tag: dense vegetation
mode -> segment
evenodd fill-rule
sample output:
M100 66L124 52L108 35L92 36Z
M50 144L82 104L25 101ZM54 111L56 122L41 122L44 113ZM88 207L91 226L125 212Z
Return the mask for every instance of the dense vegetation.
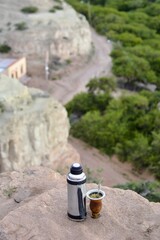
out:
M0 47L0 53L7 53L11 51L11 47L5 43L3 44L1 44Z
M103 6L97 5L92 5L90 6L84 2L76 0L68 0L69 3L73 5L76 9L87 17L92 25L100 34L104 35L115 42L114 49L112 53L113 61L113 72L116 76L120 77L123 82L133 88L137 82L148 83L155 83L159 89L160 87L160 23L160 0L121 0L123 1L115 0L92 0L89 2L96 4L100 4Z
M136 192L150 201L155 202L160 202L160 183L158 182L141 182L139 183L132 182L125 184L121 185L117 185L114 187L119 188L126 190L132 190Z
M156 177L160 179L160 100L160 30L160 0L151 1L145 0L124 0L120 1L116 0L92 0L91 3L103 5L92 5L91 8L87 4L74 0L68 0L77 10L85 15L96 30L114 41L114 48L112 52L113 64L113 72L116 77L116 81L112 78L108 78L92 79L88 86L88 93L83 93L79 94L66 106L72 122L72 126L71 133L76 137L80 138L110 155L117 154L122 161L131 161L138 170L148 167L152 171L153 171ZM146 90L139 92L129 92L117 99L113 98L111 92L115 89L117 80L122 82L123 86L133 90L138 83L154 83L157 87L157 91L153 92Z
M102 151L110 155L117 154L122 161L130 161L134 163L135 167L140 170L145 167L149 167L154 172L156 176L160 178L160 163L159 159L160 151L160 113L159 108L160 96L160 92L156 91L154 93L144 90L139 93L125 94L121 98L116 99L111 96L111 92L114 88L114 79L106 78L92 79L88 85L88 93L81 93L74 97L74 99L66 105L66 107L69 113L72 123L71 133L76 137L81 139L98 148Z

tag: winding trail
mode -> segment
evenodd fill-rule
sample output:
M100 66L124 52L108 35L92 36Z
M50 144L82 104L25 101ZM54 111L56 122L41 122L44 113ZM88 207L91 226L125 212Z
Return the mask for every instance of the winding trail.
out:
M54 81L52 85L54 86L50 86L49 92L54 96L54 98L61 102L63 104L67 103L70 100L78 93L87 89L85 87L91 78L101 76L105 76L109 74L110 74L112 61L110 56L109 55L112 49L112 44L103 37L96 34L94 30L92 28L92 36L94 48L94 54L89 62L77 70L72 72L71 75L67 76L68 77L63 77L59 80Z
M89 82L91 78L95 77L104 76L111 74L112 61L110 55L112 48L112 44L109 40L108 42L105 37L98 35L92 28L91 30L94 49L93 53L94 52L89 61L83 64L81 64L79 68L74 66L72 67L71 65L71 69L70 73L63 74L61 78L57 80L51 81L44 80L44 77L33 77L31 81L27 84L28 86L33 87L39 88L45 90L50 93L53 97L63 104L65 104L69 101L78 93L84 91L86 91L86 84Z

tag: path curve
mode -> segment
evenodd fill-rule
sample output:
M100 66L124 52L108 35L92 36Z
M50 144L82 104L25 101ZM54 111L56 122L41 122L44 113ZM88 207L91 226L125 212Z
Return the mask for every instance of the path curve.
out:
M91 59L86 65L75 71L70 75L66 77L62 77L62 79L54 81L52 85L52 87L51 85L49 91L54 97L54 98L61 102L63 104L67 103L70 100L78 93L84 91L86 91L86 85L92 77L105 76L111 73L112 61L110 55L112 49L112 45L110 41L107 41L105 37L99 35L92 29L91 29L94 48L94 54Z
M78 67L74 65L74 64L70 66L70 72L62 74L61 78L57 80L45 80L44 73L41 74L41 76L35 76L35 74L32 75L32 80L26 84L31 87L39 88L50 93L54 98L63 104L65 104L73 98L76 94L86 90L86 85L90 80L91 78L109 75L111 74L112 62L112 58L111 60L110 54L112 50L112 45L111 41L107 41L105 37L97 34L94 29L91 28L91 30L94 52L89 60L90 61L85 62ZM81 59L84 61L84 58Z

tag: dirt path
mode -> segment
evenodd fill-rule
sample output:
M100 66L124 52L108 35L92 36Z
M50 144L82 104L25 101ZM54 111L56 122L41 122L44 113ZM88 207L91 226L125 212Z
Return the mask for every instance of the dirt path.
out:
M112 47L111 43L107 41L104 37L97 35L92 29L92 37L94 45L94 57L92 57L91 61L81 68L73 72L70 76L62 78L61 80L54 81L53 86L54 87L50 88L50 93L58 100L62 103L66 103L73 98L73 96L82 91L86 90L85 86L89 81L92 78L96 76L104 76L109 74L111 69L111 59L109 55L111 51Z
M43 78L37 77L39 78L33 78L31 82L27 84L30 86L40 88L49 92L52 96L63 104L67 103L67 102L73 98L73 96L82 91L86 90L85 86L89 81L91 78L100 76L104 76L110 74L111 66L112 62L110 57L109 55L112 49L112 45L111 42L107 42L106 38L103 37L96 34L94 30L92 30L92 36L94 48L94 54L91 59L87 63L80 65L80 67L75 69L75 65L74 68L70 70L69 74L66 73L66 76L63 76L61 79L57 80L48 81Z

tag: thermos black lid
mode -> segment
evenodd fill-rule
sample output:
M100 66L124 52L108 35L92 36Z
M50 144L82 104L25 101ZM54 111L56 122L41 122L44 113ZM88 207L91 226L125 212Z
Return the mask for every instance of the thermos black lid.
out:
M70 172L75 175L78 175L82 173L83 171L82 167L79 163L76 163L72 164L72 165L70 169Z

